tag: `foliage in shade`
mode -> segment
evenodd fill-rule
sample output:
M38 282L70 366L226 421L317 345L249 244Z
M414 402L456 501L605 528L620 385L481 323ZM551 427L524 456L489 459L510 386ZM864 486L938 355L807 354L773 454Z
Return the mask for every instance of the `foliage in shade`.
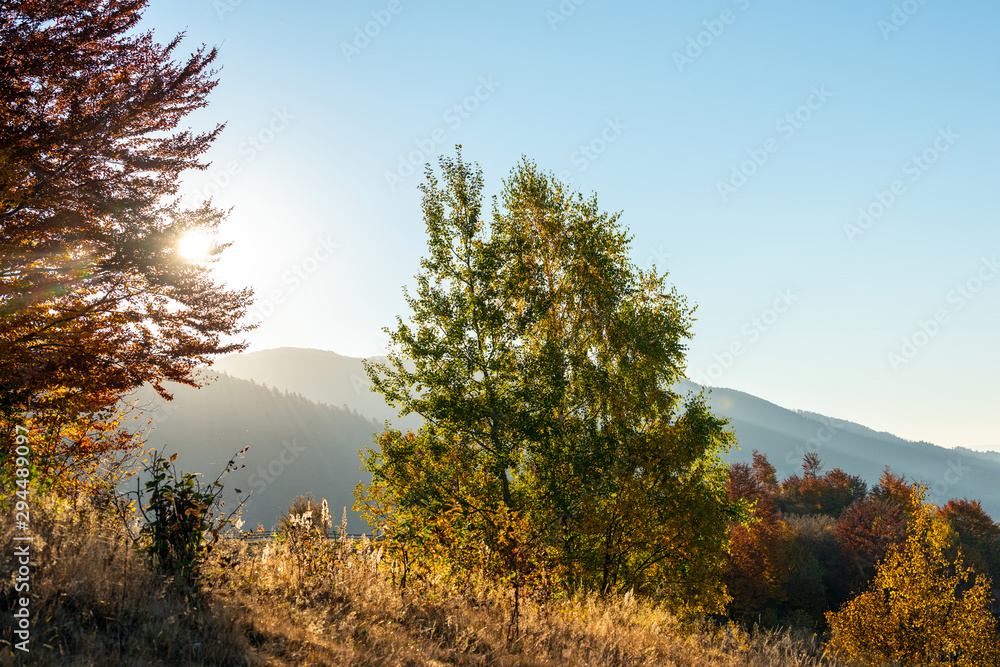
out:
M785 546L789 530L781 520L776 501L776 471L766 458L754 451L753 466L738 463L730 466L727 487L732 501L744 500L752 502L754 522L748 525L731 524L731 549L727 564L725 581L728 593L733 599L727 611L738 619L761 618L787 599L785 587L789 578L789 570Z

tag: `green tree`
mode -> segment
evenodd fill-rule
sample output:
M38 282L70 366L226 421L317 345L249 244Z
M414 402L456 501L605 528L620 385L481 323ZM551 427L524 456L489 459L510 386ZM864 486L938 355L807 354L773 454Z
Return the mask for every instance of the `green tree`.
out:
M601 212L594 197L586 199L525 160L511 172L487 222L482 213L482 174L459 156L441 159L442 183L429 167L422 190L428 245L414 296L406 294L412 315L389 332L393 347L388 364L371 364L368 370L375 388L404 413L420 413L427 425L416 436L387 431L366 458L377 495L362 490L373 519L413 540L448 544L449 562L463 562L478 544L482 559L463 568L491 563L517 587L530 581L553 583L559 588L663 592L679 607L695 613L721 611L726 601L722 577L728 543L726 521L740 505L729 502L721 455L734 441L724 421L711 415L702 396L681 397L670 388L681 378L692 311L662 275L637 269L628 258L630 239L618 224L619 216Z

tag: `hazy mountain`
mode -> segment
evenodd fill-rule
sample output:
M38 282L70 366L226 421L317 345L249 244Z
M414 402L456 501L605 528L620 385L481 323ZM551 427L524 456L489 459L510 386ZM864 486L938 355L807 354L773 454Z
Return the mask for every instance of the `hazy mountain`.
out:
M886 466L909 479L922 481L929 486L929 500L940 504L953 497L968 497L981 500L985 509L994 517L1000 518L1000 495L997 490L997 482L1000 478L1000 456L990 452L978 452L964 448L948 449L925 442L913 442L857 424L812 413L792 411L746 393L730 389L712 388L709 401L715 413L729 417L741 450L729 453L728 460L750 462L754 448L765 454L778 470L779 478L800 471L803 455L809 451L818 451L826 470L839 467L851 474L861 475L870 485L875 483ZM684 382L685 390L700 391L698 384Z
M165 403L150 389L143 389L134 395L148 411L138 427L148 432L147 443L169 455L178 452L177 467L180 472L201 472L203 481L211 482L236 452L246 446L250 448L238 462L246 466L225 478L227 505L232 508L233 490L254 491L244 513L245 530L260 524L270 530L277 517L296 495L309 492L328 499L335 525L339 525L343 507L351 508L355 484L371 479L360 470L359 450L372 444L373 434L383 429L381 423L343 408L320 404L297 394L282 392L222 373L216 382L200 389L170 384L175 400ZM359 533L368 529L356 515L349 511L349 531Z
M874 484L887 464L895 473L927 483L931 500L939 504L952 497L978 498L993 517L1000 518L1000 494L996 488L1000 476L1000 453L978 452L964 448L948 449L925 442L913 442L857 424L813 413L790 410L743 392L720 388L711 388L710 402L715 412L730 419L741 448L725 457L731 461L750 461L754 448L766 454L782 476L799 472L803 455L808 451L819 451L825 469L839 467ZM380 396L369 391L370 386L360 360L325 351L293 348L281 348L228 357L217 362L214 368L242 378L250 379L284 390L293 390L314 401L356 409L363 416L381 422L388 419L395 427L414 428L421 422L413 415L401 422L393 409L385 405ZM701 391L701 386L685 380L679 387L682 393Z
M377 420L380 425L387 420L399 429L418 428L422 422L418 416L412 415L399 419L397 410L387 405L380 395L371 391L371 385L360 358L348 357L327 351L297 348L278 348L246 354L231 355L218 360L211 368L239 378L251 379L283 391L297 392L314 401L334 406L356 409L365 416ZM376 357L372 361L385 361L384 357Z

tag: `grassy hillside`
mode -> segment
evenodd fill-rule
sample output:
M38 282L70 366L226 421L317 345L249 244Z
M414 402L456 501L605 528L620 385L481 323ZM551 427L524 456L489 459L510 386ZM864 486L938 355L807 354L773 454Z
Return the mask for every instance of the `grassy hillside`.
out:
M346 665L435 665L632 666L783 667L825 665L815 638L771 632L748 633L733 626L682 628L672 616L652 603L626 597L601 600L585 597L545 603L525 601L519 639L506 639L509 599L504 591L482 581L454 589L430 581L401 590L381 562L379 544L329 539L313 546L232 541L220 543L206 566L206 584L196 598L185 598L131 547L122 525L89 509L46 497L33 499L33 528L36 540L33 553L30 664L42 666L111 665L126 667L173 665L257 666ZM0 651L0 665L19 665L22 658L14 654L6 632ZM14 593L11 577L0 582L0 598L10 604ZM0 539L10 545L14 526L0 522ZM16 568L11 549L0 555L5 572Z

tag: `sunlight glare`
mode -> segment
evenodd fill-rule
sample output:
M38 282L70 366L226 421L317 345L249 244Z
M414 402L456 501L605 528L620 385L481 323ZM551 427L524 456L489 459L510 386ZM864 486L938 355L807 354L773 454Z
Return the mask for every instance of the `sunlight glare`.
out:
M187 259L193 261L202 261L208 258L211 253L214 244L211 236L202 232L196 231L192 231L183 236L178 244L178 252Z

